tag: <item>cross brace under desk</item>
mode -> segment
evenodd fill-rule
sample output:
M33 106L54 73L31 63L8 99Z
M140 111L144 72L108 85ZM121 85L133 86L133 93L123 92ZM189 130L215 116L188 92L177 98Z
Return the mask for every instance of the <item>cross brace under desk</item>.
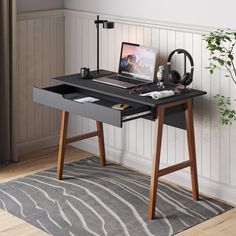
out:
M204 95L204 91L194 90L190 93L175 97L154 101L149 98L135 97L128 94L127 90L113 89L108 85L98 85L94 82L90 81L83 81L77 78L77 80L70 80L71 76L65 76L56 79L71 86L61 85L42 89L34 88L33 93L34 101L62 110L60 135L57 170L57 176L58 180L62 180L65 151L65 145L74 142L93 137L98 135L98 140L101 166L106 166L105 148L103 130L103 122L111 124L116 126L121 127L123 122L133 119L144 117L155 121L154 143L152 153L152 166L148 215L149 219L154 219L157 193L158 178L165 175L190 166L192 186L192 195L194 200L199 200L196 158L193 116L193 97ZM184 125L170 119L167 124L185 129L187 133L189 156L189 160L160 170L160 161L163 126L169 114L179 113L181 111L184 115L180 117L182 123L184 119ZM96 120L97 130L92 132L72 137L67 137L68 118L70 112L84 116ZM82 94L91 95L91 92L95 97L100 95L101 101L97 103L80 104L73 101L73 96L78 96ZM132 104L133 107L124 111L117 111L111 108L112 104L122 101L123 97L125 102ZM73 79L76 76L72 75ZM105 117L103 113L106 113Z

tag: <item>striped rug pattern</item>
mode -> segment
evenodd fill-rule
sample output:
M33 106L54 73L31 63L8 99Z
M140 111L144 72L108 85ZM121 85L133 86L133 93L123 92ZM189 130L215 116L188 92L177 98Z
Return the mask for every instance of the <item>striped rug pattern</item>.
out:
M192 201L191 192L176 186L161 182L158 187L157 200L157 207L156 209L158 218L152 221L147 218L147 212L149 196L149 188L150 178L146 176L118 165L110 164L106 167L99 167L98 157L92 157L65 165L64 170L64 178L61 182L56 180L56 168L0 184L0 207L6 211L55 236L117 236L152 236L156 235L161 236L168 236L177 233L226 211L233 207L215 200L202 196L199 202Z

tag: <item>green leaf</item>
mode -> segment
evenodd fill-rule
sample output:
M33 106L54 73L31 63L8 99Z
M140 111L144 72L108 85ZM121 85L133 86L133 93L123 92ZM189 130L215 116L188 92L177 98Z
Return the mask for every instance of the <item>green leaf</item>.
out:
M228 57L229 58L232 60L234 59L233 55L231 54L229 54Z
M218 58L217 60L220 65L223 66L225 62L223 59Z
M227 65L231 66L231 62L229 61L227 61Z

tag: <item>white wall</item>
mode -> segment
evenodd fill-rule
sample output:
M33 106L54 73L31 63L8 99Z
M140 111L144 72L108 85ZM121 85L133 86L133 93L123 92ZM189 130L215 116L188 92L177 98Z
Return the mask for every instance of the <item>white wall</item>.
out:
M235 14L236 4L235 0L229 0L224 3L219 1L211 0L176 0L172 1L160 0L149 0L145 1L141 0L86 0L65 0L65 8L86 11L96 12L115 15L126 16L138 18L151 19L171 22L205 26L222 27L236 28Z
M17 2L17 11L20 12L27 12L43 10L58 9L60 9L64 7L64 0L16 0Z

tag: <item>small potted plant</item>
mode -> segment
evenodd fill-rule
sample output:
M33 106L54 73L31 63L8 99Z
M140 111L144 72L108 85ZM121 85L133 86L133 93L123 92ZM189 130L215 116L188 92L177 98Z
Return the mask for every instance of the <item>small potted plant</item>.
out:
M218 30L211 32L207 35L203 35L203 40L205 40L207 44L207 48L210 53L210 59L209 57L210 63L208 68L212 75L219 67L228 71L228 75L226 77L231 78L234 83L236 87L236 70L234 62L234 52L236 41L236 32L229 29L218 29ZM230 107L232 100L230 97L226 97L218 94L214 97L216 97L220 119L221 124L226 125L230 125L236 118L236 111L231 109Z

